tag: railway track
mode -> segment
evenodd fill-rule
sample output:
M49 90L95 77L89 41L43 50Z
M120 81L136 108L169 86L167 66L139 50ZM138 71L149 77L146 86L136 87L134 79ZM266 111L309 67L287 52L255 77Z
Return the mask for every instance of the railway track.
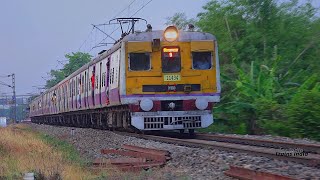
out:
M205 148L218 149L228 151L246 153L270 158L291 161L306 164L306 165L320 167L320 154L317 154L320 149L317 145L312 145L293 143L289 143L278 141L264 140L260 140L244 138L233 138L226 136L219 138L222 135L216 135L196 134L195 138L189 138L178 136L181 138L169 137L165 137L158 135L137 134L131 133L119 132L119 134L131 136L151 140L159 141L163 142L194 147L200 147ZM316 153L309 153L314 152Z
M211 134L197 133L196 136L197 139L208 140L210 140L222 142L228 142L232 143L249 145L265 147L279 148L284 149L288 149L303 150L304 152L320 154L320 145L316 144L305 144L299 143L287 142L271 140L254 139L252 138L238 137L227 135L219 135Z

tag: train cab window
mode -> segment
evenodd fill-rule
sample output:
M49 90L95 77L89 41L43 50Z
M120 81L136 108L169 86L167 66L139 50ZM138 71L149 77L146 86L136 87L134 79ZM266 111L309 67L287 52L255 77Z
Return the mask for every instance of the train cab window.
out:
M181 64L180 49L177 47L166 47L162 49L162 72L167 73L180 72L181 70Z
M193 62L193 69L200 70L206 70L211 69L212 65L212 53L210 52L192 52Z
M130 53L129 56L129 69L132 71L143 71L150 70L151 66L150 55L150 53Z
M81 82L82 88L81 89L81 93L84 93L84 88L85 90L84 86L85 88L84 84L85 86L84 76L82 76L82 81Z

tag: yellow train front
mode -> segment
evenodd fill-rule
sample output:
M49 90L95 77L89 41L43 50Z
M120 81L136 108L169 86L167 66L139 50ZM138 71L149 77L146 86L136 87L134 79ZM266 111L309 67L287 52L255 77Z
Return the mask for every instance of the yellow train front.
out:
M216 39L213 35L206 33L190 31L178 31L175 26L170 26L164 31L154 31L137 33L131 34L123 38L122 45L125 45L125 53L121 53L125 58L125 68L121 69L125 72L125 82L120 83L120 94L121 104L125 104L129 105L131 116L131 125L140 130L172 130L177 129L182 131L187 129L191 132L195 129L208 127L213 121L212 108L214 104L220 100L220 78L218 52L218 48Z

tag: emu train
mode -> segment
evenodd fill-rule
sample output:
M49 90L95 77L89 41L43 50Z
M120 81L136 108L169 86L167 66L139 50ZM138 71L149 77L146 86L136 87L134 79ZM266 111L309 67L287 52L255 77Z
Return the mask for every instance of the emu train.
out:
M169 26L164 30L154 31L150 28L146 31L134 31L126 34L108 50L100 53L97 57L33 100L30 104L30 115L32 122L64 126L89 127L107 129L133 129L142 131L157 130L178 130L183 131L188 130L192 133L194 129L208 127L213 121L212 108L214 104L220 100L220 78L217 40L212 34L190 30L182 31L173 26Z

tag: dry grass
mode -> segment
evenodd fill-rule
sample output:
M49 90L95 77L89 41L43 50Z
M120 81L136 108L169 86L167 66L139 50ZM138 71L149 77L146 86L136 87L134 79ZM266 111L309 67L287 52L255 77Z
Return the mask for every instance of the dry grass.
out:
M90 179L94 178L92 174L78 163L70 162L70 160L66 159L64 154L43 141L39 135L33 132L26 130L21 124L16 126L12 126L5 128L0 128L0 176L5 177L11 179L21 178L22 174L28 172L35 172L39 173L43 175L47 178L60 176L64 179Z
M101 180L108 179L115 180L125 179L142 180L169 179L187 179L183 173L178 173L166 168L154 170L144 171L136 173L126 172L122 172L110 166L103 170L96 171L87 166L85 162L80 157L78 153L73 146L64 141L39 133L33 131L24 125L16 125L5 128L0 128L0 179L4 177L4 179L22 179L24 173L31 172L38 174L38 179L46 179L53 180L62 179L71 180L90 179Z

